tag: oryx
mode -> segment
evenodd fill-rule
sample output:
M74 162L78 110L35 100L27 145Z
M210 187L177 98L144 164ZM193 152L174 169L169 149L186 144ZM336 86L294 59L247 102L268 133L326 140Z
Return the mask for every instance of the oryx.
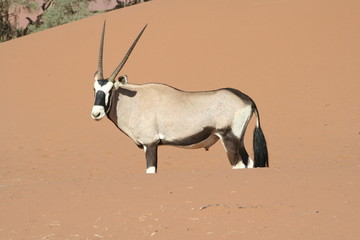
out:
M186 92L164 84L152 83L138 85L128 83L127 76L116 77L124 65L146 27L142 29L123 59L109 78L105 79L103 75L103 47L105 27L104 23L101 37L99 54L98 69L95 75L94 89L95 93L95 102L90 116L96 120L100 120L106 115L117 127L134 141L137 146L144 149L146 158L146 173L157 173L157 151L159 145L171 145L189 148L203 148L207 150L220 139L226 151L230 163L234 169L258 167L268 167L268 153L265 138L260 126L259 112L254 102L250 97L235 89L227 88L210 91L192 92ZM249 156L244 146L244 135L250 119L254 112L256 119L256 124L253 138L254 162Z

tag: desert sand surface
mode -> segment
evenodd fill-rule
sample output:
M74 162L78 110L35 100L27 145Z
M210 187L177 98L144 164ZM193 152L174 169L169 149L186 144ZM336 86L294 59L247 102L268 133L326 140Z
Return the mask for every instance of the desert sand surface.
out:
M0 239L50 239L259 239L359 239L360 233L360 30L360 1L308 0L295 1L277 0L240 0L218 1L155 0L150 2L100 15L0 44L1 100L0 137ZM104 55L104 70L107 77L113 71L142 27L149 25L121 73L128 75L131 83L161 82L188 91L208 90L229 87L237 88L253 98L259 109L263 128L268 144L271 168L232 170L220 141L207 152L203 149L189 150L171 147L160 147L158 175L145 175L145 153L107 119L96 122L90 116L93 100L93 75L96 70L101 29L104 20L107 20ZM254 120L249 125L246 137L247 151L252 154L252 133L254 126Z

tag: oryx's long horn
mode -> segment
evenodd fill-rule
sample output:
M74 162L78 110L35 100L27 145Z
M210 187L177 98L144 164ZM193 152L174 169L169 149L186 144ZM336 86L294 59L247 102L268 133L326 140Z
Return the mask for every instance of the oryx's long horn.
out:
M131 53L138 41L145 29L146 29L147 25L146 24L135 40L131 46L121 62L117 67L110 77L109 77L108 81L114 82L115 79L117 75L120 71L126 62Z
M105 31L106 21L105 19L103 26L102 34L101 37L99 53L98 70L97 75L98 73L98 78L100 79L104 79L103 74L103 49L104 37Z

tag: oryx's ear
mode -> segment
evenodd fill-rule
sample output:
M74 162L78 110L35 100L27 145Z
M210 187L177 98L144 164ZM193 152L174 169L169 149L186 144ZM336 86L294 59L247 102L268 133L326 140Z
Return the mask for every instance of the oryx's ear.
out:
M97 70L94 75L94 77L95 81L100 80L99 75Z
M123 75L119 77L118 80L122 85L126 85L128 83L128 79L127 75Z
M121 86L123 86L127 84L128 82L128 77L125 75L123 75L119 77L115 80L114 85L115 89L117 89Z

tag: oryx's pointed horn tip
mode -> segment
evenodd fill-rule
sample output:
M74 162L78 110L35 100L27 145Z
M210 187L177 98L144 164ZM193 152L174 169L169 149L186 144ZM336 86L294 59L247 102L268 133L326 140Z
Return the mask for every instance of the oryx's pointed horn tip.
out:
M147 28L147 23L138 35L125 55L120 63L109 78L108 77L108 81L114 82L115 79L117 75L125 64L131 53L135 46L145 30L146 26Z

